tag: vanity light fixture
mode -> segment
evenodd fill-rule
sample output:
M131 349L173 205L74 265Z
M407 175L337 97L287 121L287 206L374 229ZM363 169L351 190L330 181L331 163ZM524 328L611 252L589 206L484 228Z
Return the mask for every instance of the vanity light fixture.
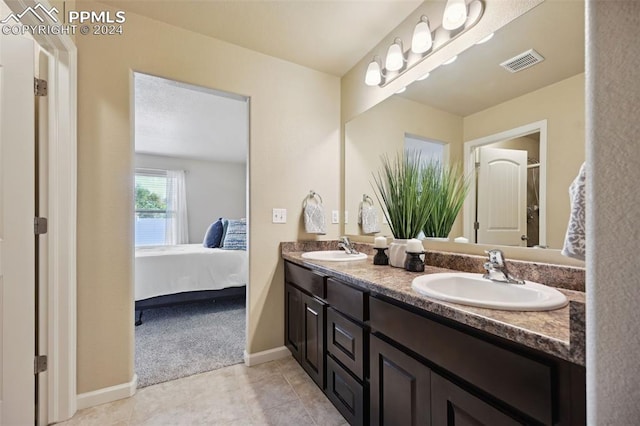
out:
M388 48L385 64L386 69L390 71L397 71L401 69L404 65L405 59L403 50L403 46L402 39L398 38L394 38L394 43Z
M365 81L366 85L371 86L375 86L380 84L382 79L382 71L380 61L380 57L376 55L370 63L369 63L365 77Z
M458 57L457 55L453 57L443 63L442 65L448 65L454 62L455 62Z
M430 73L429 72L420 77L415 80L417 81L422 81L426 79L430 76Z
M476 45L479 45L485 43L493 38L493 37L495 33L490 33L489 35L483 38L477 42L476 41Z
M464 0L447 0L443 17L443 28L447 30L455 30L463 26L467 18L467 6Z
M417 25L415 26L413 34L411 48L412 52L417 53L422 53L426 52L432 48L433 42L430 25L427 16L422 15Z
M447 0L443 18L443 26L432 28L429 19L423 14L414 28L410 49L405 52L403 48L403 40L397 36L387 50L383 69L383 64L377 55L368 65L365 76L365 85L384 87L403 74L477 24L484 13L484 0ZM457 57L449 59L445 64L453 62ZM418 80L424 80L429 75L425 75Z

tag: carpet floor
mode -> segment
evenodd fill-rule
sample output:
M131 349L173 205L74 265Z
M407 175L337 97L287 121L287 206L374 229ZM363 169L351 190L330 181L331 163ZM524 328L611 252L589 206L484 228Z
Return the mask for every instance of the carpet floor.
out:
M144 310L143 323L135 328L135 369L138 379L139 388L243 362L243 354L246 339L245 334L246 303L244 298L209 301L163 308Z

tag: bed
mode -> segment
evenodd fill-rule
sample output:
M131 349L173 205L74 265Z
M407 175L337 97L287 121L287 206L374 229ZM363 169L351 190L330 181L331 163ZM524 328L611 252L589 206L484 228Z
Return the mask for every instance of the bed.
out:
M136 325L141 324L142 312L147 309L201 300L240 296L245 294L248 275L248 259L246 250L228 250L217 248L207 248L200 244L186 244L173 246L137 247L135 251L135 309L139 314Z

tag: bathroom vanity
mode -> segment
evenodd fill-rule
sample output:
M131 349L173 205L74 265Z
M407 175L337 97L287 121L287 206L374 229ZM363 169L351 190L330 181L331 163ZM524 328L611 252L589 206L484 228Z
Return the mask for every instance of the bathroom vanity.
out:
M420 296L411 289L411 282L418 274L391 267L373 265L371 255L367 260L341 263L305 260L299 251L290 251L283 245L285 264L285 341L293 355L338 409L351 424L394 425L466 425L471 424L504 425L521 424L574 425L585 424L584 311L584 292L563 290L571 304L559 310L543 312L508 312L458 305ZM449 269L427 266L424 273L453 272Z

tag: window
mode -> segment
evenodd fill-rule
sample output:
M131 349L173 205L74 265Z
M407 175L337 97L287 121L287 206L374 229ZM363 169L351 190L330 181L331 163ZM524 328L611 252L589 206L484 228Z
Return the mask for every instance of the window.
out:
M166 244L167 216L167 175L166 171L146 171L136 170L135 177L135 246L152 245L162 245Z

